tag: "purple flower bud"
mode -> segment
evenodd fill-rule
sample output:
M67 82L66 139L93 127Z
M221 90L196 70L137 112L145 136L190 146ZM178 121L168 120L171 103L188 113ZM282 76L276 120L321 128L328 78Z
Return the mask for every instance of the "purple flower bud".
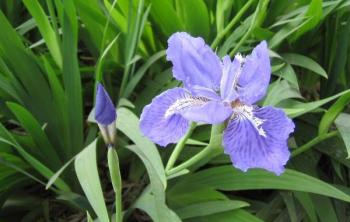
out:
M95 118L97 122L104 140L106 144L110 145L114 144L116 132L115 122L116 118L116 110L108 94L105 90L103 86L99 83L97 87L96 99L95 108Z
M98 123L106 126L110 124L114 121L116 120L116 111L114 106L108 94L105 90L103 86L99 83L97 87L96 99L95 108L95 118Z

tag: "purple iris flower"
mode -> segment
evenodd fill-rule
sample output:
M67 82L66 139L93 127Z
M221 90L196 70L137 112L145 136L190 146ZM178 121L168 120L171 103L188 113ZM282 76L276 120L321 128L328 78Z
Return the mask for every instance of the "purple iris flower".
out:
M225 153L229 155L234 166L246 172L249 168L262 168L280 175L284 170L284 166L288 160L290 155L287 144L288 137L294 130L294 124L282 110L269 106L261 108L253 104L263 99L270 81L271 68L267 44L264 40L255 47L250 55L244 57L239 54L234 57L233 62L228 55L221 60L205 42L202 38L195 38L186 33L174 33L168 40L167 59L173 63L173 76L184 83L184 87L170 89L155 97L150 104L145 107L141 115L140 128L143 134L159 145L164 146L170 143L176 143L188 130L190 121L218 124L227 120L227 126L223 134L223 145Z
M97 88L96 96L95 109L95 119L97 122L100 129L102 135L106 143L106 144L110 145L114 144L116 131L115 122L117 116L115 106L114 106L112 101L102 84L98 83Z

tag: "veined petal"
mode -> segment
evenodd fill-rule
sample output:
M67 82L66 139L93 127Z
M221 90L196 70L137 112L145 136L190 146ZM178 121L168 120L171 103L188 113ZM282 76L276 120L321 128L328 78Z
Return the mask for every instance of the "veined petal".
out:
M182 88L174 88L164 92L153 99L151 103L145 107L141 115L140 122L140 128L143 134L149 138L154 142L162 146L166 146L168 144L177 142L186 132L189 126L189 121L203 122L208 123L220 123L227 119L232 114L232 109L224 104L220 101L211 100L205 97L195 96L191 95L188 91Z
M192 121L198 122L202 122L210 124L216 124L224 122L227 119L231 116L232 112L232 108L227 105L226 105L220 101L208 101L200 105L193 106L190 108L181 110L180 112L183 117Z
M223 138L223 142L225 153L229 155L234 166L244 171L246 171L251 168L262 168L275 173L277 176L284 172L284 166L288 161L290 154L288 149L287 142L290 133L294 132L294 124L291 119L288 118L282 110L271 107L265 107L263 108L256 108L249 113L242 114L238 112L236 116L229 123L224 132Z
M196 85L191 87L191 94L195 96L200 96L205 97L212 100L221 100L219 95L218 94L218 93L211 89L204 87L203 87Z
M216 91L219 89L221 76L222 72L219 58L208 45L206 45L203 39L199 37L195 38L184 32L179 32L172 35L168 40L167 59L173 63L173 74L176 79L183 81L186 88L191 90L191 87L196 85L208 88Z
M241 101L247 104L252 104L258 101L263 98L265 94L270 80L271 74L271 66L269 57L268 53L268 49L266 41L262 41L261 43L254 48L252 54L245 58L244 63L241 74L238 81L238 92L240 100Z
M112 123L116 118L116 110L108 94L105 90L103 86L99 83L97 87L96 97L95 108L95 118L98 123L106 126Z
M226 120L232 113L232 109L229 104L225 104L220 100L215 100L202 96L197 96L193 95L189 92L184 89L178 88L183 90L183 94L174 101L165 112L165 118L174 114L180 114L186 119L191 121L208 123L209 124L215 124L220 123Z
M155 143L156 143L162 146L166 146L170 143L176 143L187 131L189 127L189 121L182 117L179 113L170 111L171 107L177 100L182 98L186 96L185 90L181 88L174 88L164 92L156 97L152 100L151 104L145 106L142 112L140 119L140 129L143 134Z

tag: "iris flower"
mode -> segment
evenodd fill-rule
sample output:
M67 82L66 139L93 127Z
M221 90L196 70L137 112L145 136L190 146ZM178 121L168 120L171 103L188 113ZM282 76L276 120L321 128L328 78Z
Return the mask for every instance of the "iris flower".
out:
M224 152L229 155L234 167L246 172L249 168L263 168L278 175L282 173L290 155L287 144L288 137L294 130L294 124L281 109L268 106L260 108L254 104L263 98L269 84L271 73L271 68L267 44L264 40L254 48L251 54L245 57L239 54L235 55L233 62L228 55L221 60L205 42L201 37L195 38L186 33L182 32L173 34L168 40L167 59L173 63L173 76L178 80L183 82L183 87L177 87L166 91L155 97L149 105L145 106L141 115L140 126L142 133L154 142L162 146L179 141L185 134L190 126L190 121L201 122L209 124L228 123L223 133L223 142Z
M99 126L100 130L105 142L108 146L112 146L115 140L116 129L115 125L115 121L117 116L115 106L114 106L112 101L102 84L98 83L97 88L96 94L95 111L95 119Z

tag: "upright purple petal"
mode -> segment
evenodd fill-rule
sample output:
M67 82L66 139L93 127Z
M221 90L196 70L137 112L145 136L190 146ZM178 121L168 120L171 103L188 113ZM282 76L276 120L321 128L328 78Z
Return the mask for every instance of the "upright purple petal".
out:
M97 87L96 99L95 106L95 118L98 123L106 126L112 123L116 118L116 110L108 94L105 90L103 86L99 83Z
M263 98L265 94L270 80L271 72L271 66L269 57L268 53L268 49L266 41L264 41L257 45L254 49L251 55L250 55L245 58L245 62L240 75L238 83L239 87L238 88L238 93L241 101L247 104L253 104Z
M294 123L285 114L282 110L271 107L265 107L263 108L256 108L252 113L255 118L244 118L250 115L238 117L230 121L224 132L223 138L223 142L225 153L229 155L234 166L244 171L246 171L251 168L262 168L275 173L277 176L284 172L284 166L288 161L290 154L287 144L288 135L294 131Z
M142 133L151 140L156 143L162 146L166 146L170 143L176 143L187 131L189 127L189 121L184 118L178 113L169 113L169 109L177 100L186 96L185 90L181 88L175 88L166 91L154 98L150 104L144 107L140 120L140 128Z
M220 88L221 97L224 101L231 102L235 100L238 96L236 87L238 83L238 78L241 72L241 63L237 55L234 60L231 62L231 60L229 56L225 56L223 59L222 66L223 73L221 81Z
M168 40L167 59L173 63L173 74L175 78L179 80L184 82L185 87L191 90L191 87L196 85L212 89L215 91L219 89L221 76L222 72L219 58L208 45L206 45L203 39L199 37L195 38L184 32L179 32L172 35Z

